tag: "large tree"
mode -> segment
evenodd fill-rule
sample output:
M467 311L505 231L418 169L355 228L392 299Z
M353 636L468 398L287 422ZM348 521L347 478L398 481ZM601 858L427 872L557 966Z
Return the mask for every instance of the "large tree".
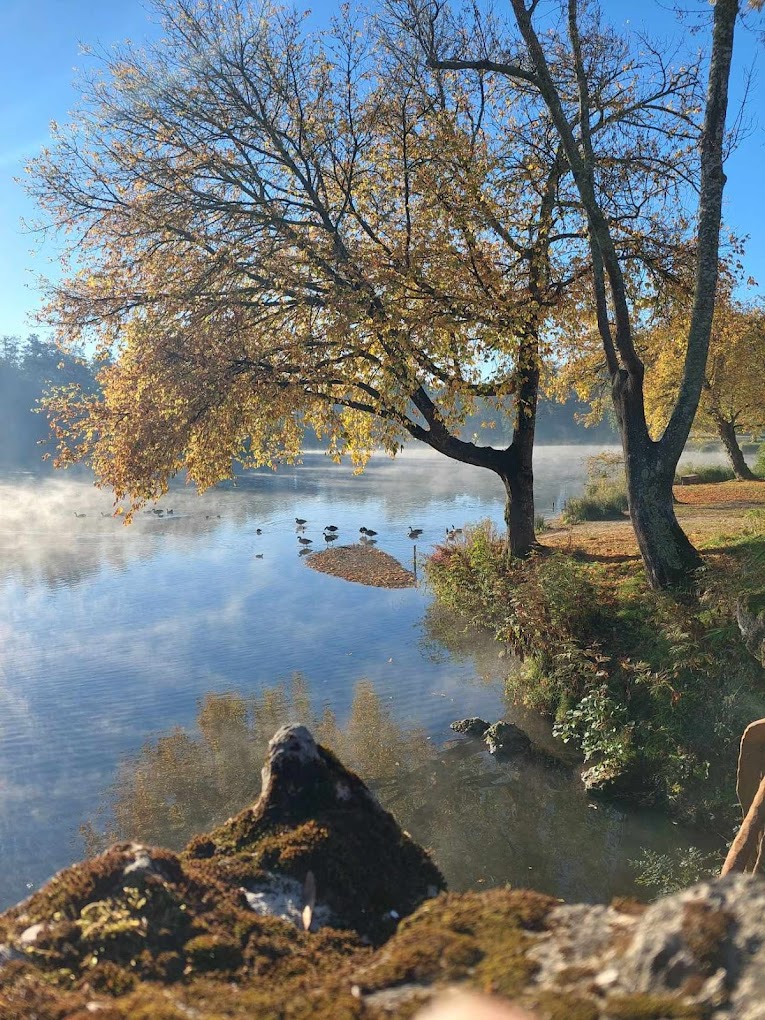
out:
M49 403L64 462L84 458L119 497L152 498L183 468L202 488L230 475L233 458L252 466L298 455L305 426L325 437L331 454L349 453L361 464L375 443L394 453L411 436L450 457L495 471L505 485L511 550L523 556L534 544L532 452L543 340L578 307L589 258L563 146L551 130L488 114L529 100L527 87L423 69L415 32L374 19L357 26L349 14L327 34L312 36L296 15L239 2L160 0L166 38L150 53L119 52L86 91L82 111L31 168L30 186L57 228L71 231L73 269L52 289L47 312L63 343L93 339L105 360L99 398L62 390ZM595 128L622 162L634 159L636 139L617 130L623 117L640 115L660 96L686 110L693 91L693 68L673 77L666 72L659 87L598 90L605 120ZM509 446L496 449L460 439L459 426L480 399L514 403L514 434ZM656 219L653 231L621 231L620 252L648 267L665 262L671 231ZM607 36L592 40L603 82L620 80L622 52ZM622 200L613 210L614 222L630 224L635 210ZM668 168L656 164L645 172L665 178Z
M77 267L51 289L47 313L63 343L94 341L104 362L97 397L69 387L48 402L63 461L86 459L117 497L156 497L181 468L202 488L230 475L233 459L254 466L297 457L306 426L324 437L333 456L348 452L361 465L375 444L393 453L410 436L455 459L495 471L505 485L511 550L523 556L534 543L532 451L540 364L539 331L566 291L568 268L556 273L550 253L558 184L565 166L559 146L535 158L483 124L484 89L447 88L404 74L402 56L347 18L324 36L312 36L297 15L238 2L159 0L166 38L147 55L127 49L109 59L72 125L58 130L55 146L31 164L31 186L54 227L72 232L71 258ZM515 407L514 441L506 448L483 447L459 438L459 426L479 398L501 404L512 395Z
M551 125L564 151L586 222L591 257L593 305L624 449L631 516L648 576L654 587L687 586L702 561L676 520L671 490L675 469L689 434L702 391L715 301L722 202L724 137L735 24L739 13L739 0L717 0L713 7L706 97L703 103L703 125L699 139L697 173L691 178L699 189L694 228L696 261L694 290L677 397L661 438L651 439L644 407L644 366L634 338L639 317L633 294L635 282L619 249L619 234L611 216L613 180L632 191L636 207L656 205L655 179L645 174L645 163L663 159L671 169L673 148L682 153L694 127L692 111L681 109L674 102L656 101L651 118L629 115L621 124L642 134L645 144L644 157L620 166L595 134L605 115L597 96L597 73L588 46L598 23L599 9L585 0L561 0L556 15L536 0L510 0L513 18L505 34L478 32L483 16L474 14L473 30L463 31L458 52L449 53L439 36L434 6L412 0L408 9L423 38L431 42L427 58L432 67L494 74L524 85L535 100L537 121ZM575 68L575 89L571 89L569 76L560 74L560 64Z

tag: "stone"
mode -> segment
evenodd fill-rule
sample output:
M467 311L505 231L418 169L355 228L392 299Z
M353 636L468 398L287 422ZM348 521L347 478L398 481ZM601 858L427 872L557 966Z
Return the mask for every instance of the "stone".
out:
M736 619L747 649L765 666L765 592L744 595L736 601Z
M481 737L489 727L489 723L477 717L471 717L455 721L450 724L450 728L454 731L461 734L472 737Z
M0 915L0 1014L4 1017L72 1018L101 1013L110 1020L161 1017L165 1020L251 1020L252 1016L289 1016L294 1020L409 1020L446 990L487 991L537 1017L603 1020L670 1017L688 1020L765 1020L765 879L739 874L705 882L652 903L568 904L532 890L503 888L448 894L436 866L377 802L364 784L301 726L281 729L271 742L259 801L215 830L192 841L182 854L131 843L116 844L103 854L63 870L21 904ZM489 727L512 746L529 746L507 723Z
M220 863L246 852L257 862L259 874L253 878L260 883L264 872L303 883L309 871L314 873L317 902L323 905L337 927L349 928L376 943L395 929L394 914L404 918L422 902L445 888L444 879L429 856L398 825L392 815L385 811L360 778L342 765L331 752L317 744L305 726L295 725L281 728L270 741L268 759L262 773L262 790L258 801L200 841L192 841L188 852ZM252 892L250 883L240 883Z
M513 724L499 720L487 728L483 736L491 754L506 756L523 754L531 749L531 741L525 732Z

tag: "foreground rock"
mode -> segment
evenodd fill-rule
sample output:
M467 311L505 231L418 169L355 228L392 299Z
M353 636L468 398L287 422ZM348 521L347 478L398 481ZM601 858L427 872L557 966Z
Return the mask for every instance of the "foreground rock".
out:
M765 1020L765 880L738 875L696 887L653 904L569 905L528 890L506 890L433 896L444 884L435 866L381 808L358 777L348 771L301 726L282 729L272 741L259 802L178 854L127 843L62 872L26 901L0 917L0 1020L190 1020L299 1020L410 1018L442 988L458 984L516 1000L544 1020L633 1020L670 1017Z

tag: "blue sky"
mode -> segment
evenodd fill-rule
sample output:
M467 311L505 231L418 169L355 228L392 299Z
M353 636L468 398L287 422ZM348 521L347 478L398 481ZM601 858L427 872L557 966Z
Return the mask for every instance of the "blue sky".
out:
M33 258L29 251L38 246L37 239L21 230L20 218L34 216L34 210L13 178L22 174L24 161L48 141L50 120L65 121L77 97L72 86L76 68L84 66L79 44L107 47L128 37L137 42L154 32L147 11L140 0L0 0L0 334L25 334L33 328L30 318L39 304L36 275L55 273L55 247L49 244ZM750 134L729 161L725 214L727 223L739 234L748 234L746 265L765 293L765 205L762 182L765 159L765 47L753 32L739 29L732 87L734 111L741 98L745 70L755 64L755 81L749 99ZM677 34L677 28L665 0L602 0L607 15L617 21L631 20L639 27L646 21L653 32ZM310 5L318 21L338 7L334 0L319 0ZM761 16L759 28L765 27L765 16Z

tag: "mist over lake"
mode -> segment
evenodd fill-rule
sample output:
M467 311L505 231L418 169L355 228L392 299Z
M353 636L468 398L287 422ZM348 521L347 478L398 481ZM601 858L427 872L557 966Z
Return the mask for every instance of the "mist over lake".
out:
M655 814L587 802L567 749L550 738L548 724L506 703L502 680L515 665L489 635L467 637L464 624L435 609L426 586L403 590L373 589L309 570L300 554L294 518L307 519L305 534L320 549L324 525L336 525L340 544L357 541L361 526L377 530L378 547L420 573L422 556L453 527L487 518L502 523L503 493L494 475L409 448L395 462L375 457L361 477L313 452L299 466L255 473L200 496L179 484L159 505L174 514L139 513L130 528L110 516L110 495L69 476L6 475L0 483L0 663L0 908L17 900L85 851L81 826L88 838L161 836L168 845L220 821L258 795L259 760L272 726L300 714L336 733L344 752L417 841L432 847L452 889L527 883L567 898L600 899L635 888L632 861L643 847L718 846L717 834L693 832ZM448 723L468 715L516 721L559 762L526 766L495 761L481 744L454 737ZM549 516L582 487L588 458L602 447L541 447L536 451L537 510ZM409 526L424 529L415 547L408 537ZM164 801L152 784L152 774L165 783ZM697 462L721 458L710 454L692 457Z

